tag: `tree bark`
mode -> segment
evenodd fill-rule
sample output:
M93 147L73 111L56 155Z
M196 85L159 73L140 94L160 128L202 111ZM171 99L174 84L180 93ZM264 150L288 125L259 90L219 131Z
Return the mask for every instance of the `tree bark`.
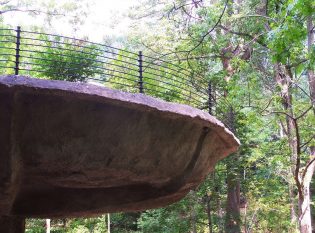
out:
M311 211L310 204L311 202L310 185L315 168L315 147L313 144L310 148L310 157L305 168L301 178L302 190L302 195L299 196L299 227L301 233L311 233L312 231ZM315 116L315 79L314 68L311 66L308 67L307 73L309 85L311 102L313 110ZM310 54L314 43L314 24L310 15L307 19L307 27L308 35L307 39L308 51Z
M239 155L233 155L233 156L229 158L229 160L227 164L227 202L226 209L225 228L225 232L228 233L239 233L241 232L240 225L240 210L239 206L240 200L240 183L237 170L236 172L235 169L235 160L237 160L238 156Z
M240 187L239 175L237 171L236 173L237 168L237 164L234 162L238 160L238 155L234 154L229 156L227 160L227 202L226 206L225 227L225 232L230 233L236 233L241 232L240 225L240 211L239 207ZM226 76L224 78L227 83L229 82L235 71L234 70L231 63L232 55L237 56L238 54L231 44L228 44L226 48L221 49L221 60L223 68L226 72ZM232 107L230 107L225 118L225 123L230 130L235 134L235 119L234 112ZM228 96L228 91L224 91L224 97L227 98Z
M210 204L211 200L211 196L207 195L206 195L205 199L206 198L207 211L208 225L209 233L213 233L212 228L211 212L211 206Z
M290 206L290 215L291 223L293 224L297 224L297 217L296 204L294 191L295 189L294 183L290 181L288 188L289 192Z
M311 154L310 159L307 166L305 169L304 177L302 177L303 181L303 195L299 197L299 222L300 232L303 233L312 233L311 209L310 206L311 202L310 185L315 168L315 161L314 163L315 155L315 146L311 146L310 151L311 149Z
M197 229L196 222L197 221L196 217L196 213L194 208L193 207L191 215L192 227L192 233L197 233Z
M281 90L282 103L286 114L287 133L288 139L288 143L291 150L291 172L294 178L295 183L298 193L298 218L295 217L295 208L296 204L294 200L293 191L293 187L289 183L289 188L291 203L291 220L294 224L295 219L299 219L298 220L299 229L301 233L311 233L312 231L311 219L310 198L310 183L314 172L315 166L315 151L314 147L311 147L311 153L310 158L306 164L305 168L301 170L301 145L301 141L299 133L299 129L297 120L294 115L292 103L292 97L290 88L293 78L289 70L280 64L276 64L275 68L276 72L276 79L277 83Z
M290 73L281 63L276 63L274 67L275 73L275 80L281 91L280 95L282 99L282 104L284 111L287 115L286 116L286 132L288 139L288 143L291 150L291 154L290 158L291 164L290 173L291 179L295 181L293 186L293 183L289 183L290 210L291 223L295 225L297 224L297 214L295 209L297 205L294 197L294 193L295 185L299 186L298 176L296 178L296 165L298 154L298 148L296 134L295 135L296 126L294 120L292 101L291 88L290 89L292 77L290 77Z
M309 87L310 91L311 101L313 107L314 115L315 113L315 79L314 68L311 66L309 66L308 73L308 77ZM307 24L308 38L307 42L308 46L308 50L309 54L312 52L312 48L314 44L314 24L311 16L310 15L307 19Z
M224 231L223 211L221 199L219 195L217 195L216 200L217 211L218 223L218 233L223 233Z

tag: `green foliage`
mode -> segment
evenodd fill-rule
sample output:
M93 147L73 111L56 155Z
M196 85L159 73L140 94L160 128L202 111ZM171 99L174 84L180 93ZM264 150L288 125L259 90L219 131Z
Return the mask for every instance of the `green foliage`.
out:
M285 64L289 62L295 63L299 61L304 58L302 53L307 34L307 31L305 26L305 17L314 14L315 10L314 1L304 0L300 0L296 1L287 1L283 3L282 8L277 11L279 12L273 12L271 16L273 16L279 20L270 24L271 29L268 33L268 41L269 47L273 52L273 60Z
M13 66L14 68L15 66L15 35L9 30L5 30L8 28L6 27L0 27L0 39L1 37L0 44L0 52L1 56L0 61L0 72L3 74L13 74L14 72Z
M26 228L25 232L28 233L41 233L45 232L45 220L39 219L28 219L26 220L26 224L25 228Z
M183 233L187 232L188 233L190 228L189 218L190 218L188 209L186 204L185 206L185 200L165 208L158 209L146 211L142 213L138 221L139 229L144 233L149 233L153 232L160 233L172 233L179 232Z
M88 78L92 78L100 72L100 67L97 61L100 51L96 45L90 45L80 41L74 41L74 40L57 37L53 37L52 41L49 36L42 36L38 39L45 41L41 46L41 49L32 54L31 62L35 71L38 77L47 78L56 80L77 81L83 82Z
M139 219L140 215L140 213L114 213L116 214L111 214L111 232L116 233L134 233L138 232L137 220Z

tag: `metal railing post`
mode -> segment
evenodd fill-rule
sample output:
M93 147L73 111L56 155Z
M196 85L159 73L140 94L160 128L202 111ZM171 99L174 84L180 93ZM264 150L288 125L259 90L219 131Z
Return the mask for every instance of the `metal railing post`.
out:
M209 114L213 115L212 114L212 110L213 106L212 101L212 86L210 81L209 80L208 87L208 110Z
M139 51L138 59L139 65L139 82L138 80L139 87L139 91L140 93L144 93L143 88L143 63L142 65L143 61L142 51Z
M18 75L19 73L19 67L20 51L20 41L21 37L20 35L21 31L21 27L19 26L18 25L16 32L17 32L16 39L16 47L15 52L16 50L15 57L15 75Z

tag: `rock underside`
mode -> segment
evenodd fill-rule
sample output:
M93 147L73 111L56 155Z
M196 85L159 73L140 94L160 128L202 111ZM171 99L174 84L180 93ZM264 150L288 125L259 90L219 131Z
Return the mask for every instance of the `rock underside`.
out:
M0 76L0 85L0 203L0 223L8 216L49 218L60 217L89 216L107 212L128 211L135 211L164 206L179 200L185 196L189 190L196 188L213 168L216 162L238 149L239 141L218 120L206 113L188 106L166 102L141 94L126 93L93 85L35 79L19 76Z

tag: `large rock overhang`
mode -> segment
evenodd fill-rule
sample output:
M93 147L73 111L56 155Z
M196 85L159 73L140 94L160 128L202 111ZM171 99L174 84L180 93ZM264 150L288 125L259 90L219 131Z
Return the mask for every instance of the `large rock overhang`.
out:
M219 121L207 113L185 105L166 102L141 94L133 94L88 84L36 79L20 76L0 76L0 159L0 215L12 215L28 217L64 217L87 216L108 212L133 211L161 207L179 200L185 196L189 190L196 188L213 169L216 162L237 150L239 142L229 130Z

